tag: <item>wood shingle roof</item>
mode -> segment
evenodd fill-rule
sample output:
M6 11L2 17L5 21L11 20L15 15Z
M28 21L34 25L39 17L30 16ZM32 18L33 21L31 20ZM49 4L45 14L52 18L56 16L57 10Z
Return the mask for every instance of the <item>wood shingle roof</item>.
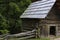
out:
M21 18L43 18L47 17L48 14L52 8L56 1L57 0L40 0L42 1L37 1L33 3L32 2L30 6L29 4L29 6L25 11L20 17Z

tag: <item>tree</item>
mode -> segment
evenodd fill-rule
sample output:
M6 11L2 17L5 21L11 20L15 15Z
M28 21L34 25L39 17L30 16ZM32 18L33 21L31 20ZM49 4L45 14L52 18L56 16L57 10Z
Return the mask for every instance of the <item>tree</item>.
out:
M20 16L26 9L31 2L31 0L0 0L0 30L5 30L5 29L9 31L11 33L17 33L21 32L20 28L21 30L21 26L22 20L21 22Z

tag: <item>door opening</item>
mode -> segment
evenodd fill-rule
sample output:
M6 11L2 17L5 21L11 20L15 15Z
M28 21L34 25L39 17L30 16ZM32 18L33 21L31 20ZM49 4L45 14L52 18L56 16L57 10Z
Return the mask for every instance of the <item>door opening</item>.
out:
M50 26L50 35L54 35L55 37L56 33L56 26Z

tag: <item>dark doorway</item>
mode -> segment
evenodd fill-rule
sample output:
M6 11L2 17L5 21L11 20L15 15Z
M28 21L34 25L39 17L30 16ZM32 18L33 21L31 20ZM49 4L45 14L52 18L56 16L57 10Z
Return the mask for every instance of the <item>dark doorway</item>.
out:
M56 33L56 26L50 26L50 35L54 35L55 37Z

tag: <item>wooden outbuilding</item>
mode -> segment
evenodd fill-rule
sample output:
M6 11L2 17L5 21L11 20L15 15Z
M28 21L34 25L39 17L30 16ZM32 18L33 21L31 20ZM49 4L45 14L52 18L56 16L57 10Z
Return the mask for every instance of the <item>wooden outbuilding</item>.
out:
M46 37L47 37L51 35L58 36L60 36L60 14L59 9L60 11L59 7L60 9L59 5L60 7L59 0L43 0L39 1L41 0L31 3L31 5L29 5L29 6L26 10L20 17L22 20L22 30L23 32L28 31L32 31L30 30L37 29L35 30L39 29L40 30L39 33L40 33L39 36L43 37L41 36Z

